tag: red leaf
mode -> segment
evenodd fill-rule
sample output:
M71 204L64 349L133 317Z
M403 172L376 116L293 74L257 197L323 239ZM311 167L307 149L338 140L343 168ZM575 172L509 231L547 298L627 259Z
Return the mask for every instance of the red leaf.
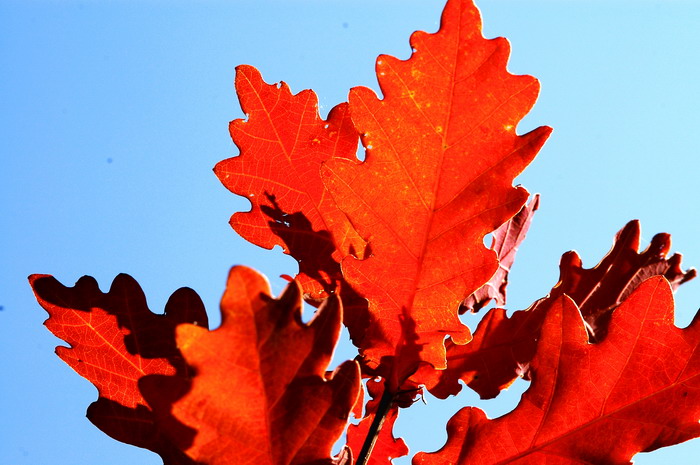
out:
M700 317L687 328L679 329L674 326L672 289L663 277L655 277L646 281L613 313L607 338L598 344L589 344L587 332L575 303L566 296L558 298L549 310L543 325L540 343L532 365L532 384L514 411L495 420L488 420L480 409L464 408L448 424L448 441L442 449L432 454L418 453L413 465L480 463L594 463L627 464L634 454L682 442L700 435Z
M669 234L661 233L654 236L645 252L639 253L641 231L639 222L635 220L630 222L618 232L612 249L597 266L591 269L582 269L581 260L574 250L563 255L560 266L560 281L552 290L550 296L555 297L565 294L569 295L578 305L594 340L604 340L608 319L613 309L623 301L642 282L651 276L662 275L670 282L674 290L697 275L696 270L690 269L684 272L680 267L682 257L679 253L666 258L671 246L671 238Z
M519 247L525 238L535 212L539 206L539 194L535 194L529 204L524 206L514 217L502 225L492 233L493 238L491 248L497 255L499 263L498 269L488 282L468 297L461 305L460 314L468 311L477 312L488 304L494 298L496 305L501 306L506 304L506 289L508 281L508 275L513 264Z
M320 164L332 157L354 159L358 142L358 134L350 120L347 103L343 103L332 109L326 121L319 118L317 96L309 89L293 95L285 82L278 86L266 84L257 70L250 66L238 66L236 76L236 90L243 110L248 116L248 120L240 119L230 122L231 136L241 152L239 156L222 161L216 165L215 172L223 184L232 192L246 197L252 204L251 211L235 213L231 219L231 226L248 241L268 249L278 245L300 262L300 281L311 299L323 298L335 289L340 271L338 261L348 254L362 256L365 246L343 213L338 210L332 198L326 193L320 177Z
M321 306L313 320L307 326L301 322L301 288L293 282L278 300L272 299L266 279L248 268L236 267L231 271L222 301L222 326L212 332L192 325L183 325L177 328L177 341L186 360L196 372L188 392L178 400L166 399L159 395L161 387L168 386L172 389L182 384L180 380L157 377L146 381L143 387L149 401L162 417L169 414L198 432L192 444L183 444L183 449L193 460L211 465L236 464L275 465L298 464L332 464L331 447L342 433L359 392L359 371L356 362L345 362L327 379L325 373L340 332L341 308L339 299L333 295Z
M493 309L486 314L475 331L473 340L467 345L457 345L448 339L447 344L448 370L430 373L426 369L422 374L431 393L443 399L462 390L458 380L463 380L483 398L492 398L514 381L518 375L527 377L528 364L535 352L540 328L548 307L556 298L565 294L571 297L579 306L590 331L595 328L596 341L604 339L607 323L612 312L626 296L638 286L641 278L647 278L654 274L664 275L671 283L674 289L683 283L695 277L696 273L693 269L684 272L680 267L681 255L676 253L667 259L667 254L670 249L670 235L658 233L644 252L638 252L641 232L638 221L632 221L617 233L613 247L598 265L590 269L582 269L579 256L574 251L564 254L560 266L560 279L547 298L537 302L528 311L517 311L509 319L503 309Z
M399 405L393 401L386 415L368 461L366 465L389 465L392 459L407 455L409 450L404 441L393 436L393 427L398 415ZM359 456L372 425L375 420L378 408L386 387L386 380L383 379L379 381L369 380L366 386L372 399L367 403L365 416L358 425L349 425L347 435L347 445L352 449L354 458Z
M477 327L471 342L465 345L458 345L448 339L446 343L448 366L446 370L438 371L423 367L417 376L424 381L427 388L436 397L444 399L461 391L462 387L459 381L463 381L483 399L494 398L504 389L510 386L518 376L528 378L529 363L534 355L537 345L537 339L544 316L551 301L544 300L529 310L516 312L508 319L505 309L495 308L487 312Z
M138 388L139 378L152 374L170 375L185 380L190 374L175 342L175 326L181 323L194 323L205 328L208 323L203 305L195 292L187 288L180 289L173 294L166 306L164 315L157 315L150 312L141 288L130 276L123 274L116 277L109 292L103 295L93 277L82 277L73 288L65 287L52 277L45 275L32 275L29 279L38 301L51 317L44 323L53 334L67 342L71 347L59 346L56 351L60 358L97 387L100 398L88 408L88 418L105 433L120 441L149 449L161 455L166 464L190 464L194 463L180 452L165 435ZM183 441L192 436L192 431L183 430Z
M231 219L231 226L248 241L268 249L278 245L299 262L299 273L296 278L304 290L306 300L317 306L340 286L344 309L344 321L356 345L368 325L369 319L366 300L357 294L342 276L339 261L348 254L364 258L366 245L326 191L320 177L321 164L332 157L354 159L359 137L350 119L347 103L340 104L331 110L326 122L319 117L317 99L310 89L293 95L285 83L274 85L266 84L257 70L250 66L238 66L236 77L236 88L242 108L249 118L232 121L230 125L231 136L241 151L240 155L217 163L215 173L228 189L247 198L252 204L251 211L235 213Z
M544 126L522 137L515 134L515 126L534 104L540 86L532 76L511 76L505 68L510 46L504 38L487 40L482 37L479 13L470 0L449 0L438 33L415 32L410 40L415 53L406 61L383 55L377 60L377 74L384 98L380 99L368 88L354 88L350 95L350 112L366 149L365 163L336 157L326 162L322 171L327 188L360 234L369 241L373 256L363 261L348 257L341 263L345 279L369 300L372 322L360 346L369 365L379 365L383 357L393 357L403 335L399 316L406 314L415 322L421 358L439 368L445 368L444 338L447 333L463 344L471 338L468 328L461 324L456 313L461 301L490 279L498 267L495 254L484 247L482 238L516 214L528 198L524 188L512 188L512 180L528 165L551 131ZM400 367L392 368L404 378L415 370L419 360L403 359Z

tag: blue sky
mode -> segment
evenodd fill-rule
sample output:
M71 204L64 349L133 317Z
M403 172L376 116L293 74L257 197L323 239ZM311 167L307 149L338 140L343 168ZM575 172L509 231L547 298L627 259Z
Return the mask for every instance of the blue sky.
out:
M228 136L227 123L242 116L233 89L234 66L245 63L259 68L267 82L286 81L295 92L310 87L317 92L324 114L358 84L377 88L373 70L378 53L409 57L408 35L416 29L436 31L443 0L343 1L96 1L0 0L0 127L2 266L0 273L0 372L0 464L158 464L161 460L152 453L112 441L83 418L86 407L96 398L96 390L53 355L58 341L41 324L47 316L34 299L25 278L32 273L50 273L69 286L85 273L96 277L104 291L119 272L128 272L141 283L153 311L161 312L169 294L182 285L196 289L215 318L227 271L232 264L248 264L269 276L275 293L284 287L279 274L293 274L296 264L278 251L260 250L239 238L227 224L230 215L248 204L223 188L210 170L216 162L238 153ZM571 1L479 0L487 37L506 36L512 44L511 73L536 75L543 85L540 100L519 128L521 133L546 123L555 131L537 159L517 181L542 196L542 205L512 273L508 309L521 309L548 292L557 279L559 256L576 248L590 268L609 250L614 233L632 218L641 219L645 244L657 232L670 232L686 266L700 266L700 224L696 190L699 169L697 141L700 62L700 3L689 1ZM397 428L415 450L437 450L444 441L444 422L458 406L430 400L403 413ZM700 453L697 441L635 458L636 463L691 463ZM700 280L685 285L677 294L677 323L686 326L700 304ZM458 398L460 405L477 404L494 417L513 407L526 384L521 382L500 400L481 404L468 395ZM346 346L338 357L353 356Z

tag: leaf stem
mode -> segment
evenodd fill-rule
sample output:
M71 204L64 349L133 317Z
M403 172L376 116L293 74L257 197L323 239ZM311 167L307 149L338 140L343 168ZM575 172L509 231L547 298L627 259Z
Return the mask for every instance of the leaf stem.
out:
M395 395L388 390L385 390L377 407L374 419L369 429L367 436L357 459L355 465L367 465L387 414L392 406L395 398Z

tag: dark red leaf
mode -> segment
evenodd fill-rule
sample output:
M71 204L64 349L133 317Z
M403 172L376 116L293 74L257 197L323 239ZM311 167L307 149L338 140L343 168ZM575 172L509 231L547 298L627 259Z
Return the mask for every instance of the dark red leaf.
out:
M671 238L669 234L661 233L654 236L646 250L639 253L641 230L639 221L633 220L617 233L612 249L596 267L589 269L582 268L580 258L574 250L563 255L560 266L560 283L552 289L550 296L555 297L565 294L569 295L578 305L594 340L604 340L608 319L613 309L623 301L642 282L652 276L661 275L667 278L674 290L697 275L696 270L690 269L684 272L680 266L682 257L679 253L666 258L671 246Z
M487 312L479 324L470 343L463 345L458 345L448 339L446 343L448 358L448 369L441 371L432 370L424 366L418 377L424 381L428 390L437 397L443 399L461 392L460 379L484 399L494 398L504 389L511 385L518 376L528 378L529 363L534 355L537 345L536 341L544 316L551 301L545 300L527 311L516 312L509 319L504 308L495 308Z
M477 312L495 299L495 305L504 306L506 302L506 289L508 281L508 275L513 265L518 248L525 238L535 212L539 206L540 194L535 194L529 204L525 205L514 217L502 225L492 233L492 241L491 248L497 255L499 263L498 269L488 282L468 297L461 305L460 314L468 311Z

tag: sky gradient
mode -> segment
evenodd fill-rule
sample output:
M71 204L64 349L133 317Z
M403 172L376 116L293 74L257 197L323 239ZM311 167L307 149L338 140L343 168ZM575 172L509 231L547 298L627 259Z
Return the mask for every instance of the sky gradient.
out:
M127 272L140 281L152 310L160 314L169 295L180 286L192 287L201 295L216 326L218 303L230 265L248 264L269 276L275 294L285 286L279 275L295 273L296 263L278 251L265 251L243 241L226 223L233 212L247 209L247 202L226 191L212 173L213 164L238 153L228 134L228 121L242 116L233 88L234 67L242 63L258 67L267 82L286 81L294 92L311 87L319 96L322 115L347 97L348 89L361 84L377 89L373 63L379 53L409 57L408 37L413 30L436 31L443 0L341 1L96 1L0 0L0 95L4 110L0 115L2 268L0 272L0 371L5 374L0 389L0 464L161 464L157 455L112 440L85 420L85 408L96 399L96 389L53 355L58 341L41 325L47 316L34 299L26 279L31 273L50 273L69 286L86 273L96 278L105 292L118 272ZM485 37L506 36L512 44L510 72L537 76L543 86L538 104L518 128L521 134L546 123L555 131L533 164L516 181L542 196L541 207L512 272L507 309L524 309L556 284L560 254L576 248L588 268L594 266L610 248L614 234L630 219L641 219L644 248L655 232L671 232L675 250L684 253L684 267L700 266L700 220L697 196L700 53L700 3L689 1L562 1L477 0L483 15ZM514 407L528 383L520 382L498 400L481 403L467 391L450 404L431 399L402 413L397 428L414 450L437 450L445 442L444 422L461 405L478 405L494 417ZM690 463L700 455L700 440L635 458L635 463ZM686 326L700 305L700 282L686 283L677 294L677 325ZM352 348L344 346L336 358L352 358Z

